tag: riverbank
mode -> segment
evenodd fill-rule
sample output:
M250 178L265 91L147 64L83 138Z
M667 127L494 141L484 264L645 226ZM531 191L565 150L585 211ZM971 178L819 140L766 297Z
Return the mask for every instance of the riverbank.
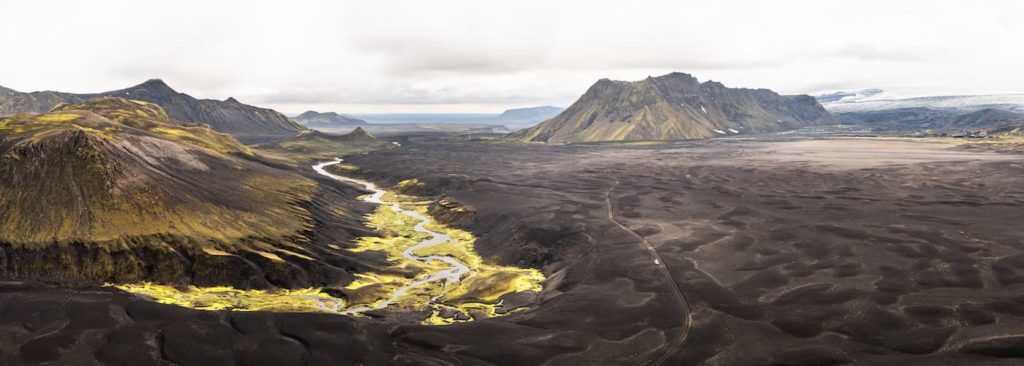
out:
M380 252L387 257L388 266L375 271L354 274L355 280L341 288L326 289L322 288L266 290L248 290L225 287L192 287L184 289L150 283L113 285L119 289L153 299L158 302L204 310L321 312L361 317L365 313L395 311L417 313L423 324L444 324L503 315L520 310L522 301L504 302L505 295L540 293L545 278L538 270L488 264L474 250L473 245L476 239L471 233L438 223L428 213L425 201L379 188L376 184L328 172L329 167L341 164L341 158L313 165L313 170L320 175L342 182L356 185L368 191L360 200L378 206L366 219L368 227L378 232L379 236L359 237L351 247L333 246L336 250L357 253Z

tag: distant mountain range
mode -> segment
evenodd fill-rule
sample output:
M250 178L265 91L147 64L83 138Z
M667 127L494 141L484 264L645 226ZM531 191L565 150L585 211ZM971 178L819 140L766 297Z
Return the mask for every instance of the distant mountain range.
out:
M314 111L307 111L293 118L297 122L307 127L314 128L329 128L340 127L363 126L367 125L367 121L333 112L326 112L322 113Z
M834 113L883 110L888 109L918 108L945 109L957 110L966 113L986 109L1000 109L1015 112L1024 113L1024 94L959 95L911 97L907 98L894 97L880 89L867 89L862 91L844 92L837 92L819 95L816 98L825 108Z
M497 117L497 121L508 124L528 124L541 122L556 116L564 110L563 108L551 106L539 106L541 107L519 108L506 110Z
M966 135L1021 134L1024 129L1024 114L994 108L982 109L971 112L953 109L946 109L918 108L899 108L835 113L836 118L843 124L868 127L877 132L920 133L932 135Z
M750 89L728 88L720 83L710 81L702 83L692 76L684 73L671 73L666 75L633 82L602 79L589 88L574 104L557 116L532 128L515 132L511 137L528 141L573 142L634 140L664 140L697 139L748 133L786 130L808 126L834 124L835 120L814 98L806 95L784 96L767 89Z
M204 99L198 99L176 91L159 79L151 79L141 84L120 90L91 94L77 94L49 91L24 93L0 87L0 116L11 115L18 113L45 113L60 103L78 103L98 97L119 97L153 103L162 107L172 119L183 121L208 124L213 130L231 134L241 141L247 143L278 139L292 136L306 128L288 119L285 115L273 110L243 104L231 97L223 101Z
M816 98L844 124L868 126L876 131L975 135L981 133L1019 133L1024 126L1024 94L937 96L906 98L896 98L888 96L881 89L869 89L864 91L850 92L838 92L820 95Z
M845 91L834 92L820 95L815 97L820 103L851 102L857 100L861 100L878 95L884 92L882 89L865 89L865 90L849 92Z
M559 107L549 106L542 106L538 107L532 107L509 109L504 111L500 114L474 113L409 113L387 114L362 114L354 116L365 120L370 124L418 124L429 125L452 124L497 125L514 126L530 126L555 116L565 109Z

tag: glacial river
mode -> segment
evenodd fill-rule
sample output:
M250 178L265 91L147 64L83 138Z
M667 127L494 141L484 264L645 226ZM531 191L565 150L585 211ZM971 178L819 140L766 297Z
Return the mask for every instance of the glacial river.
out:
M397 213L407 216L418 223L414 227L415 231L429 235L426 239L404 250L401 254L408 259L428 263L436 261L440 261L448 264L450 268L433 272L406 285L397 289L390 297L371 306L362 306L344 310L339 313L350 315L362 313L367 311L384 309L411 289L430 283L441 281L445 281L445 288L460 281L463 275L468 274L471 270L467 265L451 257L445 256L418 256L413 253L418 250L447 243L452 240L448 235L436 232L426 228L431 219L416 211L403 209L397 204L393 203L386 206ZM357 179L332 174L326 171L327 167L342 162L341 158L314 165L313 168L317 173L339 181L351 183L361 186L372 193L361 198L363 201L380 205L387 204L381 200L386 191L379 188L373 183ZM431 300L437 300L438 296Z

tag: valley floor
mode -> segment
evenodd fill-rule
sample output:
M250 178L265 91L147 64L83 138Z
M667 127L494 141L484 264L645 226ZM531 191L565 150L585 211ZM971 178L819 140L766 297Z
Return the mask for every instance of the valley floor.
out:
M515 365L668 364L762 365L767 364L1017 364L1024 355L1024 226L1024 155L964 151L945 144L875 139L762 139L667 143L644 146L513 144L424 140L402 142L403 147L346 158L363 178L389 187L409 178L423 183L428 195L445 195L474 209L478 218L464 227L479 237L475 249L489 262L541 269L547 279L537 307L503 317L445 326L424 326L390 317L385 320L318 314L205 312L152 303L107 288L70 289L22 283L0 283L0 364L87 360L109 365L177 363L183 365L256 364L511 364Z

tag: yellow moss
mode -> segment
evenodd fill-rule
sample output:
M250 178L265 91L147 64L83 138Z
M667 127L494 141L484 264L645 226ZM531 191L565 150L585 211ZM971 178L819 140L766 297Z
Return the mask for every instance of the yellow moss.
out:
M346 163L339 163L337 164L329 166L331 170L335 172L342 173L354 172L358 168L354 165Z
M311 261L314 261L315 259L309 256L285 249L277 248L275 250L281 253L291 256Z
M218 249L206 247L202 247L204 248L201 248L203 252L209 255L216 256L229 256L233 255L229 253Z
M166 138L182 141L194 145L210 149L222 153L238 152L248 155L252 155L252 151L229 136L221 134L205 128L193 127L182 127L162 126L150 128L150 131L158 134Z
M286 262L282 258L275 254L269 252L256 250L251 251L265 258L275 262L282 262L280 263Z
M386 310L423 311L431 314L421 322L428 325L442 325L484 317L502 316L502 298L507 295L522 292L540 292L545 278L539 270L487 263L474 249L475 238L471 233L438 223L434 220L425 225L429 230L447 235L452 241L415 251L414 256L449 256L465 264L472 270L457 282L449 284L442 280L411 286L418 279L449 268L447 263L440 261L423 262L405 257L402 252L430 236L413 229L420 222L414 217L391 209L391 204L399 204L404 210L414 210L429 218L426 201L389 192L383 196L386 202L366 217L367 226L378 231L381 236L359 238L349 250L353 252L378 251L385 254L390 266L376 272L356 273L353 281L340 290L345 294L346 302L322 293L319 289L267 291L246 291L222 287L206 288L193 288L183 291L169 287L149 284L131 285L118 285L121 289L153 298L161 302L202 309L338 312L359 307L377 307L392 298ZM309 258L303 255L275 247L275 252ZM256 251L260 255L273 259L277 256L268 252ZM395 292L403 288L408 288L404 294L393 299ZM333 243L330 247L337 250L342 249Z
M285 179L265 177L255 177L247 180L241 191L247 193L250 201L268 209L251 212L225 207L191 197L179 197L172 201L161 195L143 188L126 189L110 196L91 196L86 198L91 219L84 222L78 219L76 210L60 205L49 205L42 211L34 211L33 215L20 216L21 209L8 210L8 216L0 222L0 240L10 242L20 247L36 248L49 245L55 241L87 240L91 243L113 242L126 237L139 237L172 233L195 239L199 242L215 242L217 250L232 252L238 250L244 238L260 237L275 241L282 246L287 245L300 246L283 239L306 229L312 220L310 213L295 202L311 199L316 183L303 178ZM0 204L10 207L35 207L29 196L18 192L7 192L0 188ZM285 254L312 260L299 249L290 249Z
M35 117L35 120L40 122L59 123L68 122L76 120L82 117L81 115L72 113L47 113Z
M432 221L424 226L429 230L447 235L451 238L450 242L416 250L413 256L450 256L471 267L471 272L452 286L446 286L442 280L414 287L391 304L393 308L417 311L430 310L431 314L422 324L449 324L457 321L454 317L444 318L438 310L447 309L449 314L461 314L463 318L471 318L470 314L481 316L499 316L500 299L509 294L527 291L540 292L545 278L538 270L497 265L488 263L474 251L475 238L471 233ZM349 307L371 306L387 298L387 294L412 283L416 278L448 268L448 264L438 261L426 263L404 257L403 251L427 238L427 234L415 231L413 227L419 223L410 216L396 212L388 206L392 203L399 203L403 209L416 211L426 217L430 217L427 211L427 202L389 192L381 199L386 202L367 217L367 225L379 231L383 237L370 237L360 238L351 250L358 252L371 250L384 252L391 263L391 269L413 274L412 276L400 276L380 273L360 275L346 290L360 293L359 300L350 301ZM372 289L373 295L367 296L365 289ZM406 187L414 183L405 183Z
M398 186L398 190L404 192L408 192L415 189L421 189L425 187L425 184L416 179L407 179L399 182Z
M178 289L170 286L147 283L134 284L110 285L124 291L142 295L161 303L206 310L261 311L314 312L332 312L344 307L344 301L326 294L319 289L275 290L271 291L259 290L244 290L221 286L215 287L190 287L186 289Z

